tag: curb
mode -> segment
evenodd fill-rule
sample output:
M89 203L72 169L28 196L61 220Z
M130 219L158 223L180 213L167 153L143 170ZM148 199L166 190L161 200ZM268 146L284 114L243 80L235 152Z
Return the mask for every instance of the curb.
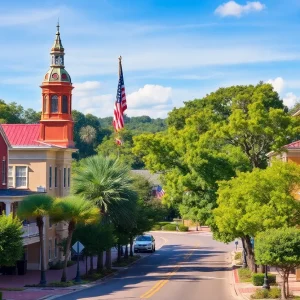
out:
M82 290L88 289L93 287L97 285L101 285L102 284L111 277L112 277L127 269L139 261L153 254L154 253L148 254L150 255L140 257L140 258L126 266L127 267L123 267L110 274L105 276L102 278L87 284L85 286L77 285L81 288L78 288L78 289L62 295L55 295L47 297L47 296L37 299L40 300L51 300L56 299L63 296L72 294Z

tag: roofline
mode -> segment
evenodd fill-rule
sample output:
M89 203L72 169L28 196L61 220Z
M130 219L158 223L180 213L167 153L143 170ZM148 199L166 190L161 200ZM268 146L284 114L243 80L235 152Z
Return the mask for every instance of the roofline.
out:
M0 133L4 140L8 148L11 148L12 147L6 135L4 130L1 125L0 123Z
M56 151L63 150L67 151L76 152L79 150L75 148L72 148L58 147L54 147L36 146L14 146L9 149L11 150L49 150Z
M299 110L295 112L292 116L296 116L300 115L300 110Z

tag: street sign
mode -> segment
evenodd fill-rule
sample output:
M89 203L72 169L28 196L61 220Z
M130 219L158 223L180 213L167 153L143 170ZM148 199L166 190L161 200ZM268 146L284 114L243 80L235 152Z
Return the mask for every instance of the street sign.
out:
M77 253L75 254L80 254L85 247L78 241L72 246L72 249Z

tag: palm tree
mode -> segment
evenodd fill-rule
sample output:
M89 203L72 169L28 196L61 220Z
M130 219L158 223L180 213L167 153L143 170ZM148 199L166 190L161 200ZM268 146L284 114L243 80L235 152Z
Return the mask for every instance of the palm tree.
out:
M38 227L39 235L40 246L41 260L41 275L40 284L45 286L46 282L46 278L44 260L44 239L43 232L44 222L43 218L49 214L52 208L54 200L51 196L44 194L36 194L34 195L30 195L24 198L22 202L21 201L18 207L17 214L21 219L28 219L34 217L36 221Z
M80 139L84 142L88 144L92 143L95 140L96 136L96 129L93 127L89 125L86 126L81 128L79 133L80 135Z
M66 282L67 280L66 274L67 264L70 252L72 237L77 223L78 224L91 224L97 222L99 219L99 209L91 203L79 197L74 196L70 196L62 199L57 199L54 203L53 208L51 213L53 221L64 221L68 222L68 235L66 245L66 252L63 270L61 280L61 282Z
M97 155L83 159L81 167L74 171L72 192L97 205L99 208L103 217L102 222L113 223L119 223L119 220L131 222L130 200L135 193L131 190L131 186L132 180L129 174L129 168L121 163L117 160L106 158L100 155ZM106 268L111 268L111 249L108 247L107 252Z

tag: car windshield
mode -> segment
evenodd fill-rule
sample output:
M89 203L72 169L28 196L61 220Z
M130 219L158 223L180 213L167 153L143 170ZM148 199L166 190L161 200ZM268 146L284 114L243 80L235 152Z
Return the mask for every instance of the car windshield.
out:
M140 236L136 238L136 241L151 241L151 237L149 236Z

